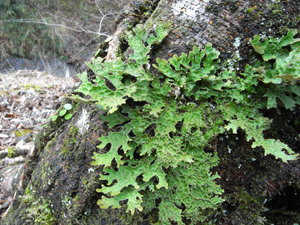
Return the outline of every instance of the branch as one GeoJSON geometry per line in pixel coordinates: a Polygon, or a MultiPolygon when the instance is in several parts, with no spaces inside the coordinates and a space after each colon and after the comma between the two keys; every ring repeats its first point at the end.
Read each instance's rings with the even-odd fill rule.
{"type": "MultiPolygon", "coordinates": [[[[103,14],[101,9],[98,4],[98,1],[95,1],[95,3],[99,11],[102,16],[101,21],[100,19],[98,33],[100,33],[101,32],[102,24],[103,21],[106,16],[116,14],[118,13],[111,13],[103,14]]],[[[100,1],[101,3],[101,0],[100,1]]]]}
{"type": "Polygon", "coordinates": [[[83,32],[88,33],[95,34],[99,36],[103,36],[108,37],[110,36],[105,33],[95,32],[90,30],[86,30],[80,26],[78,27],[81,29],[78,29],[72,28],[62,24],[57,24],[53,23],[43,22],[39,20],[29,19],[14,19],[10,20],[0,20],[0,23],[13,23],[11,22],[26,23],[43,24],[43,25],[52,26],[61,27],[77,32],[83,32]]]}

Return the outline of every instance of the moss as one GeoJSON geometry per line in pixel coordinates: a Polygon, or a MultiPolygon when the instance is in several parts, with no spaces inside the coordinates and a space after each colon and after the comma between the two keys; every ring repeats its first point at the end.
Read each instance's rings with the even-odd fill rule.
{"type": "Polygon", "coordinates": [[[248,9],[248,13],[252,13],[252,12],[254,9],[254,7],[251,7],[248,9]]]}
{"type": "Polygon", "coordinates": [[[74,130],[76,135],[75,127],[73,123],[69,131],[69,135],[73,135],[73,131],[74,133],[74,130]]]}
{"type": "Polygon", "coordinates": [[[268,5],[267,3],[260,3],[254,6],[252,5],[248,10],[245,15],[245,22],[248,23],[248,27],[249,31],[253,31],[260,34],[264,32],[268,35],[269,32],[271,32],[273,37],[275,33],[276,34],[285,35],[287,31],[286,27],[290,29],[299,27],[299,16],[294,9],[299,8],[299,3],[295,2],[290,2],[289,4],[285,4],[283,1],[279,1],[276,3],[268,5]],[[249,24],[248,22],[251,17],[253,22],[254,21],[253,25],[249,24]],[[259,31],[256,26],[254,29],[254,25],[258,23],[260,24],[259,31]],[[286,13],[289,12],[289,15],[286,13]],[[253,26],[253,28],[250,27],[253,26]]]}
{"type": "Polygon", "coordinates": [[[63,145],[63,147],[61,151],[61,152],[65,157],[69,155],[70,153],[70,151],[68,147],[69,140],[67,140],[63,145]]]}
{"type": "Polygon", "coordinates": [[[38,197],[38,199],[34,196],[34,192],[33,190],[32,194],[28,194],[24,196],[22,196],[22,203],[27,205],[26,212],[27,213],[26,217],[23,217],[26,222],[34,222],[34,224],[45,224],[47,225],[56,224],[56,220],[53,215],[51,207],[51,201],[47,200],[42,197],[38,197]]]}

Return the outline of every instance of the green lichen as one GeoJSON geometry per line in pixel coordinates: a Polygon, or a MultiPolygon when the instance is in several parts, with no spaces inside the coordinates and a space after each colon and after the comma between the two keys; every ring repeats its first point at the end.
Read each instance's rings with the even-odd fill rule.
{"type": "MultiPolygon", "coordinates": [[[[175,55],[169,61],[157,59],[157,64],[152,65],[156,75],[150,72],[149,55],[152,45],[161,43],[168,32],[169,24],[157,24],[156,35],[148,34],[149,27],[136,26],[133,32],[127,32],[127,40],[133,52],[124,63],[120,58],[107,62],[100,58],[94,59],[89,66],[97,76],[92,83],[88,80],[86,72],[79,76],[83,83],[77,91],[91,96],[91,100],[107,111],[107,115],[100,118],[113,130],[108,135],[98,138],[102,143],[98,146],[103,153],[94,153],[92,166],[105,165],[99,180],[106,181],[108,186],[104,185],[96,191],[105,194],[98,202],[101,208],[120,208],[123,201],[127,202],[127,212],[133,214],[138,210],[146,213],[158,208],[159,223],[171,225],[170,221],[175,221],[179,224],[183,224],[182,217],[188,218],[193,224],[206,219],[209,211],[216,209],[223,200],[219,197],[224,191],[213,181],[220,176],[209,171],[218,164],[218,155],[206,153],[203,149],[219,134],[231,130],[235,134],[239,128],[245,131],[247,141],[252,141],[252,148],[263,147],[265,155],[271,154],[285,162],[296,159],[297,155],[285,144],[277,140],[264,138],[263,133],[270,125],[271,121],[260,113],[261,109],[270,108],[269,96],[265,96],[266,90],[275,93],[281,86],[266,82],[267,77],[266,73],[257,73],[259,62],[252,66],[247,65],[245,74],[239,74],[220,66],[219,53],[208,43],[204,49],[195,47],[188,55],[184,53],[180,56],[175,55]]],[[[291,57],[299,57],[297,40],[289,33],[283,40],[288,40],[284,46],[291,45],[292,52],[281,55],[282,46],[273,49],[276,56],[277,52],[281,57],[270,57],[276,60],[276,65],[280,65],[291,57]]],[[[269,53],[267,47],[256,38],[252,42],[255,50],[264,56],[269,53]]],[[[290,91],[298,96],[298,86],[292,83],[285,92],[290,91]]],[[[297,69],[294,75],[295,79],[300,75],[297,69]]],[[[297,67],[297,62],[291,67],[297,67]]],[[[293,108],[286,104],[287,108],[293,108]]]]}
{"type": "Polygon", "coordinates": [[[256,62],[253,67],[249,66],[246,67],[245,76],[256,76],[258,79],[267,84],[281,84],[281,86],[277,86],[273,85],[268,87],[266,94],[263,96],[268,97],[267,108],[277,108],[277,99],[280,99],[281,101],[287,109],[293,109],[295,105],[300,103],[299,97],[300,95],[300,87],[296,85],[300,80],[300,38],[293,39],[297,32],[297,30],[291,30],[286,35],[279,39],[268,38],[263,42],[260,41],[261,38],[257,35],[255,35],[253,41],[251,38],[250,42],[256,52],[262,55],[263,61],[256,62]],[[269,61],[276,61],[273,63],[269,61]],[[287,49],[288,46],[290,50],[287,49]]]}

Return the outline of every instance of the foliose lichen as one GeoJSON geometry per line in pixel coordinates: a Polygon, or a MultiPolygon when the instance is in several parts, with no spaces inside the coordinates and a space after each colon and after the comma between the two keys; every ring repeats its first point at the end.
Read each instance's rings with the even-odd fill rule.
{"type": "Polygon", "coordinates": [[[266,154],[270,154],[285,162],[296,159],[297,155],[286,144],[274,139],[265,139],[262,132],[270,127],[271,121],[262,115],[261,110],[276,107],[279,102],[283,102],[283,106],[292,110],[295,105],[299,103],[300,87],[296,84],[300,76],[299,69],[299,50],[300,40],[293,38],[297,31],[291,31],[279,40],[271,39],[261,43],[259,36],[250,41],[255,51],[261,55],[265,61],[258,61],[253,65],[247,65],[244,72],[240,74],[220,66],[219,53],[209,42],[203,50],[195,46],[189,54],[175,55],[169,61],[157,59],[157,64],[149,65],[149,54],[153,45],[160,44],[168,33],[169,23],[156,24],[155,33],[148,34],[150,27],[138,25],[132,31],[126,33],[128,43],[133,52],[124,63],[120,57],[110,61],[105,61],[101,58],[94,59],[88,66],[97,75],[93,82],[89,81],[86,72],[78,76],[83,82],[77,91],[89,96],[108,113],[100,118],[108,123],[109,135],[98,138],[102,142],[98,147],[102,153],[95,152],[92,165],[105,166],[99,180],[108,182],[96,191],[103,193],[103,197],[98,202],[101,208],[120,208],[123,202],[127,202],[127,211],[133,214],[138,210],[146,213],[158,208],[160,224],[171,224],[171,220],[183,225],[182,217],[186,217],[194,224],[198,221],[204,221],[209,211],[216,209],[223,200],[220,196],[223,191],[214,181],[220,176],[209,171],[218,164],[217,154],[211,154],[204,151],[212,139],[229,130],[236,134],[239,128],[245,131],[247,141],[252,141],[252,148],[261,146],[266,154]],[[153,75],[153,69],[159,76],[153,75]]]}

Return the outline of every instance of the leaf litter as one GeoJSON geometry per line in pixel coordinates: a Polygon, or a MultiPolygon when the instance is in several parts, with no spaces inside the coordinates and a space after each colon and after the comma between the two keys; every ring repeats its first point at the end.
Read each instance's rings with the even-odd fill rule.
{"type": "Polygon", "coordinates": [[[21,188],[22,179],[18,180],[14,179],[15,175],[24,173],[24,164],[26,156],[32,154],[34,147],[34,136],[41,130],[43,125],[49,121],[49,117],[55,114],[56,110],[59,108],[64,95],[70,93],[76,82],[76,78],[71,77],[63,78],[45,72],[26,70],[21,70],[4,74],[0,72],[0,214],[2,219],[6,216],[14,199],[16,191],[21,188]]]}

